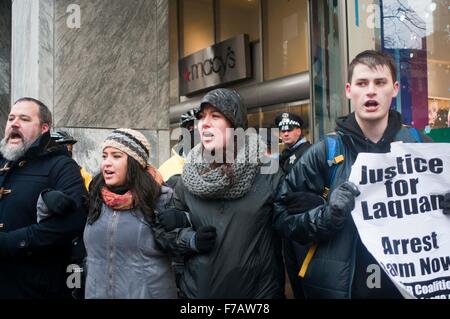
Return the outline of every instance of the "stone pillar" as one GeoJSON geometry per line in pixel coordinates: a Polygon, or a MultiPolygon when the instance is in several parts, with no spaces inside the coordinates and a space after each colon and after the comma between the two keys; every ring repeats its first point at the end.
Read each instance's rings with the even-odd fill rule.
{"type": "Polygon", "coordinates": [[[35,98],[40,100],[44,103],[53,111],[53,27],[54,23],[53,12],[54,0],[21,0],[12,2],[12,82],[11,95],[13,101],[25,96],[35,98]]]}
{"type": "Polygon", "coordinates": [[[0,0],[0,136],[3,137],[5,124],[9,110],[11,97],[10,97],[11,69],[11,8],[12,0],[0,0]]]}

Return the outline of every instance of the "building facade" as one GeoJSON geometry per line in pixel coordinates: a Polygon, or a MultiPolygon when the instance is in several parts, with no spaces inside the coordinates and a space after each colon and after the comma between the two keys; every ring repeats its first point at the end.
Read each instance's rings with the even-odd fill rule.
{"type": "Polygon", "coordinates": [[[402,113],[405,123],[423,130],[437,141],[450,142],[450,0],[442,0],[227,0],[0,0],[0,120],[2,132],[11,103],[23,96],[38,98],[49,106],[54,116],[54,127],[69,130],[79,142],[74,147],[74,158],[92,173],[98,171],[101,155],[98,148],[104,137],[115,127],[130,127],[141,130],[151,142],[153,149],[151,161],[156,166],[170,156],[170,147],[178,137],[171,136],[170,129],[176,127],[182,113],[196,106],[203,95],[213,87],[228,87],[237,89],[247,104],[249,125],[255,127],[272,127],[275,115],[284,111],[297,112],[305,121],[304,134],[313,142],[334,129],[334,119],[351,111],[344,92],[348,62],[359,52],[366,49],[382,50],[391,53],[397,63],[401,92],[391,106],[402,113]]]}
{"type": "Polygon", "coordinates": [[[347,80],[347,65],[357,53],[367,49],[381,50],[390,53],[396,61],[401,92],[391,106],[403,114],[404,123],[425,131],[437,141],[450,143],[450,26],[450,1],[390,0],[354,0],[344,1],[320,0],[316,1],[300,0],[279,1],[267,0],[170,0],[170,81],[171,122],[175,124],[180,113],[198,104],[202,93],[185,94],[179,91],[185,69],[179,69],[181,61],[195,52],[211,50],[216,44],[241,34],[248,34],[250,43],[252,76],[237,83],[223,81],[221,85],[237,89],[243,97],[249,110],[249,124],[256,127],[273,126],[273,120],[276,114],[283,111],[296,112],[305,119],[307,137],[315,142],[334,128],[335,119],[352,111],[344,93],[344,86],[347,80]]]}

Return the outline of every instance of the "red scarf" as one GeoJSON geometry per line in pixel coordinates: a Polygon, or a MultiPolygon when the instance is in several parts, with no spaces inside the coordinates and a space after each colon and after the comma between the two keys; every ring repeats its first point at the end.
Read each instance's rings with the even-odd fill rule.
{"type": "Polygon", "coordinates": [[[114,210],[128,210],[132,208],[133,208],[133,195],[131,191],[127,191],[126,193],[122,195],[114,193],[109,190],[105,187],[104,186],[101,190],[101,194],[103,201],[106,205],[110,207],[114,210]]]}
{"type": "MultiPolygon", "coordinates": [[[[104,186],[101,190],[101,195],[104,203],[108,206],[115,210],[128,210],[133,208],[133,192],[129,191],[122,195],[114,193],[109,190],[104,186]]],[[[157,169],[150,165],[149,165],[146,170],[155,180],[159,185],[162,185],[163,181],[162,175],[158,171],[157,169]]]]}

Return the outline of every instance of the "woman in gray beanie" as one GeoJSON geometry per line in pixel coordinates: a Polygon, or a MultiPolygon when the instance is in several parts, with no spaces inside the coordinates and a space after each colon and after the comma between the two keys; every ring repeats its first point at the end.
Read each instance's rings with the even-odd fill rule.
{"type": "Polygon", "coordinates": [[[88,222],[84,232],[84,241],[87,253],[87,272],[85,298],[98,298],[107,299],[176,298],[175,280],[169,258],[156,243],[165,238],[159,235],[162,228],[156,221],[156,211],[164,208],[172,196],[172,190],[162,184],[162,179],[157,170],[148,164],[150,145],[144,135],[134,129],[115,129],[102,144],[102,156],[101,171],[93,180],[90,187],[88,222]]]}
{"type": "Polygon", "coordinates": [[[178,234],[178,245],[184,248],[189,256],[185,263],[185,269],[179,284],[181,297],[188,298],[280,298],[284,296],[284,286],[282,261],[276,253],[280,251],[280,244],[272,229],[272,216],[274,195],[281,178],[280,173],[268,174],[261,174],[262,160],[265,149],[259,139],[252,138],[251,134],[245,137],[245,143],[241,146],[231,129],[247,128],[246,111],[237,92],[229,89],[216,89],[205,95],[201,102],[197,115],[201,143],[192,149],[187,158],[183,169],[182,178],[175,188],[175,200],[177,209],[189,212],[191,227],[177,228],[188,224],[183,214],[172,211],[164,211],[161,222],[167,230],[175,230],[178,234]]]}

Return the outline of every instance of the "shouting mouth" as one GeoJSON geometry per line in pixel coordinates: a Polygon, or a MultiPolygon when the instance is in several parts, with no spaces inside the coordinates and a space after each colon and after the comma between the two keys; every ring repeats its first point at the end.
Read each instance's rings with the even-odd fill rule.
{"type": "Polygon", "coordinates": [[[7,141],[8,143],[12,144],[16,144],[23,143],[23,138],[22,134],[18,131],[12,131],[9,135],[7,141]]]}
{"type": "Polygon", "coordinates": [[[202,140],[205,141],[212,141],[214,138],[214,134],[210,132],[206,131],[207,132],[203,132],[202,137],[203,137],[202,140]]]}
{"type": "Polygon", "coordinates": [[[108,179],[114,176],[114,171],[108,170],[104,170],[103,173],[105,179],[108,179]]]}
{"type": "Polygon", "coordinates": [[[367,111],[372,112],[377,110],[379,105],[379,103],[377,101],[373,100],[369,100],[365,102],[364,105],[367,111]]]}

